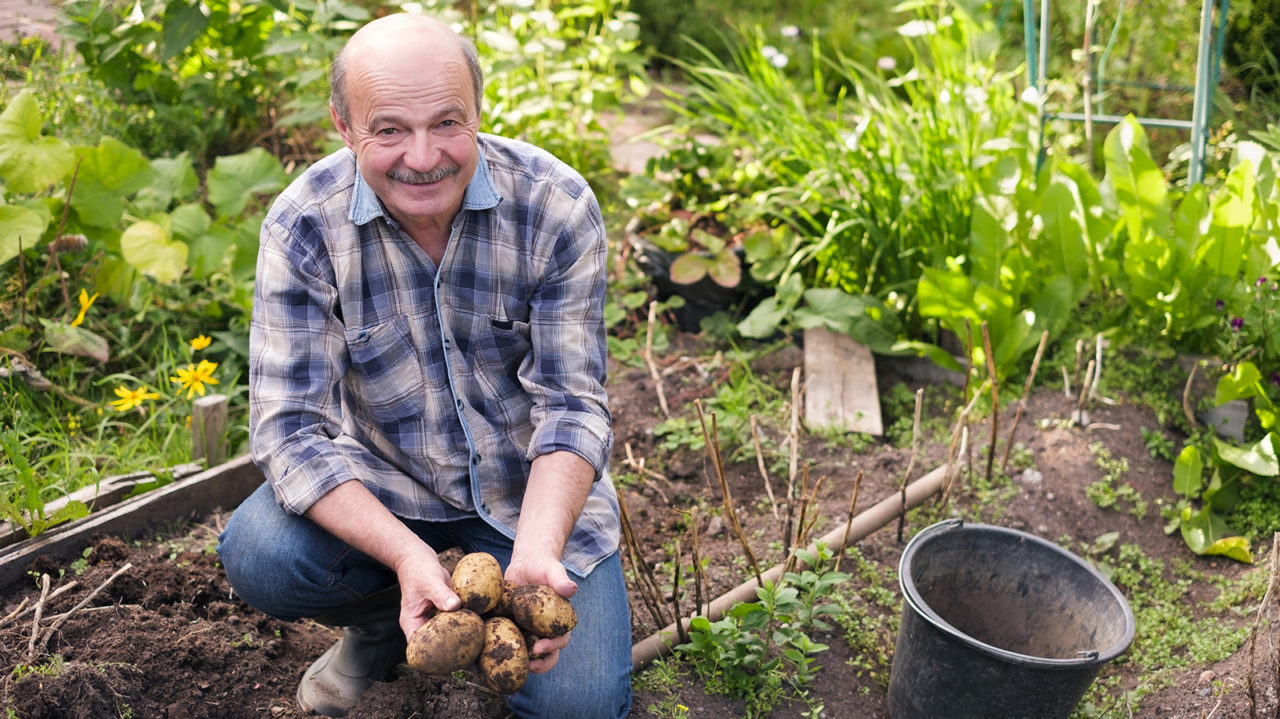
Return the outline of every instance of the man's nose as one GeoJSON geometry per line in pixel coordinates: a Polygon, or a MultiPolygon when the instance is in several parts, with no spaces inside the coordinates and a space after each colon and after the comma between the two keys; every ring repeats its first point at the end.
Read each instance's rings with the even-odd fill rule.
{"type": "Polygon", "coordinates": [[[438,164],[438,150],[434,141],[429,132],[415,132],[406,151],[404,161],[405,165],[412,169],[421,171],[430,170],[438,164]]]}

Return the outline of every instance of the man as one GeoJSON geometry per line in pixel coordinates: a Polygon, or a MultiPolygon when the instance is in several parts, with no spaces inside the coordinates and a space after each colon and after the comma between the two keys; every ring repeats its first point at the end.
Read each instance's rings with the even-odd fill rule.
{"type": "Polygon", "coordinates": [[[630,618],[618,550],[618,502],[606,468],[612,440],[606,394],[603,312],[607,247],[599,207],[583,178],[547,153],[526,144],[479,133],[482,76],[473,45],[430,17],[399,13],[373,21],[354,34],[331,67],[331,116],[346,147],[312,166],[277,199],[263,224],[250,343],[251,450],[268,481],[236,510],[218,546],[229,580],[245,601],[283,620],[307,617],[344,629],[340,640],[306,671],[296,694],[303,710],[340,717],[402,658],[406,640],[434,612],[461,606],[436,552],[452,547],[494,554],[513,583],[545,583],[573,602],[581,620],[569,636],[534,643],[530,680],[508,703],[517,716],[597,719],[626,716],[630,702],[630,618]]]}

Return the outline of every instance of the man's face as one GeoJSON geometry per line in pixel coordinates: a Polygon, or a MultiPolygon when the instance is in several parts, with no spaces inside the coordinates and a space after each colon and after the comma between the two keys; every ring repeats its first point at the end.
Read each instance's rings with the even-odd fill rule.
{"type": "Polygon", "coordinates": [[[459,50],[432,54],[420,48],[399,52],[374,52],[381,57],[353,62],[347,78],[350,113],[348,124],[335,117],[335,122],[347,146],[355,152],[361,174],[396,220],[411,230],[421,226],[447,227],[460,207],[466,186],[476,170],[478,159],[477,135],[479,122],[470,74],[459,50]]]}

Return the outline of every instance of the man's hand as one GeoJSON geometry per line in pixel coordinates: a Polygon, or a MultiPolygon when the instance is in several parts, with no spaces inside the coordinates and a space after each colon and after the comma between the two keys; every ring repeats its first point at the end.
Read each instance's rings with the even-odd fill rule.
{"type": "Polygon", "coordinates": [[[408,639],[425,622],[433,610],[451,611],[461,607],[461,601],[452,590],[449,573],[439,561],[435,551],[425,543],[388,510],[359,481],[347,481],[325,494],[307,510],[305,515],[338,538],[395,571],[402,592],[400,624],[408,639]]]}
{"type": "Polygon", "coordinates": [[[407,639],[411,639],[413,634],[436,611],[453,611],[461,608],[461,600],[452,590],[450,572],[440,564],[434,551],[419,540],[426,552],[415,552],[394,568],[401,588],[401,610],[400,623],[407,639]]]}
{"type": "MultiPolygon", "coordinates": [[[[562,597],[570,598],[577,592],[577,586],[569,577],[561,561],[565,543],[592,487],[594,471],[590,464],[573,452],[561,451],[537,457],[533,462],[515,538],[512,557],[504,577],[517,585],[535,583],[548,585],[562,597]]],[[[554,667],[560,650],[568,645],[570,633],[553,639],[542,638],[535,643],[531,651],[530,672],[543,673],[554,667]]]]}
{"type": "MultiPolygon", "coordinates": [[[[558,594],[567,599],[572,597],[577,591],[577,585],[571,580],[562,564],[555,558],[550,557],[534,558],[525,558],[514,555],[505,573],[505,579],[517,585],[532,584],[543,584],[551,587],[558,594]]],[[[533,673],[544,673],[553,668],[558,661],[558,652],[568,645],[571,632],[555,638],[539,638],[531,649],[529,670],[533,673]]]]}

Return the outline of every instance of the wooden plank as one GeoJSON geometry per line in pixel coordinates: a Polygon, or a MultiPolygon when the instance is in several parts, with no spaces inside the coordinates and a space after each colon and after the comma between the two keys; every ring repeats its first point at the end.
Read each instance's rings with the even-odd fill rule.
{"type": "MultiPolygon", "coordinates": [[[[72,501],[81,501],[93,511],[100,511],[125,499],[128,494],[138,487],[158,481],[157,475],[162,473],[143,471],[105,478],[94,485],[84,487],[70,494],[47,503],[44,507],[44,516],[48,517],[62,508],[72,501]]],[[[0,549],[28,538],[25,530],[21,527],[15,527],[11,521],[0,522],[0,549]]],[[[169,468],[163,471],[175,481],[195,474],[203,470],[205,465],[199,463],[189,463],[169,468]]]]}
{"type": "Polygon", "coordinates": [[[197,518],[217,508],[234,508],[264,481],[264,476],[245,454],[219,466],[130,499],[80,520],[55,527],[34,538],[0,549],[0,590],[25,577],[26,567],[39,556],[47,555],[57,562],[66,562],[79,555],[95,535],[141,535],[169,525],[175,520],[197,518]]]}
{"type": "Polygon", "coordinates": [[[847,336],[820,327],[807,329],[804,334],[805,364],[805,422],[810,429],[834,428],[875,435],[883,434],[874,358],[869,349],[847,336]]]}

